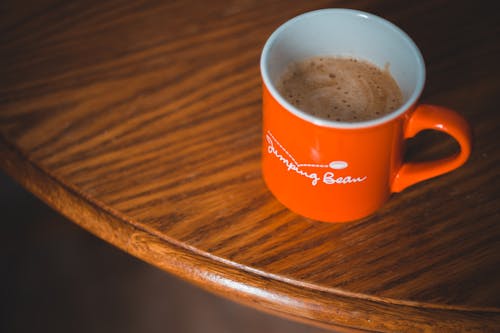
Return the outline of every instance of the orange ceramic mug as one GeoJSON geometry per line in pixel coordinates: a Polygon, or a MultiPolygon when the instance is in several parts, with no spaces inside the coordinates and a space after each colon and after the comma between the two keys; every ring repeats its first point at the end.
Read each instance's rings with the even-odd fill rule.
{"type": "Polygon", "coordinates": [[[390,22],[369,13],[345,9],[324,9],[303,14],[283,24],[268,39],[263,49],[260,63],[263,82],[263,152],[262,160],[263,176],[268,187],[278,200],[295,212],[313,219],[328,222],[345,222],[362,218],[374,212],[384,204],[392,192],[398,192],[415,183],[443,174],[461,166],[469,158],[471,147],[470,130],[468,124],[458,113],[443,107],[417,104],[425,79],[425,67],[421,53],[409,36],[390,22]],[[276,84],[288,64],[302,59],[321,55],[347,56],[368,61],[382,68],[388,65],[403,94],[403,103],[401,107],[389,114],[373,120],[352,123],[326,120],[309,115],[287,102],[278,92],[276,84]],[[417,163],[403,163],[405,140],[426,129],[442,131],[453,137],[460,144],[460,152],[450,157],[434,161],[417,163]]]}

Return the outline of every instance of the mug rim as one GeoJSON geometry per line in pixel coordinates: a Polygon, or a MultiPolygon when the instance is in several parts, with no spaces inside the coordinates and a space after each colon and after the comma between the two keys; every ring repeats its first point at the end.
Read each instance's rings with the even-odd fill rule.
{"type": "Polygon", "coordinates": [[[311,11],[301,14],[287,21],[281,25],[270,35],[265,44],[262,51],[260,61],[260,67],[262,79],[266,87],[275,100],[288,111],[300,118],[315,125],[326,127],[348,129],[353,129],[371,127],[386,123],[400,116],[410,109],[416,102],[422,93],[425,81],[425,64],[421,52],[409,35],[397,26],[389,21],[374,14],[358,10],[341,8],[329,8],[311,11]],[[303,111],[287,101],[277,90],[269,75],[267,67],[267,62],[270,50],[283,31],[298,21],[321,14],[337,14],[355,16],[364,19],[372,20],[388,28],[397,34],[405,40],[415,57],[418,68],[416,85],[411,94],[403,104],[397,109],[381,117],[373,119],[356,122],[350,122],[330,120],[313,116],[303,111]]]}

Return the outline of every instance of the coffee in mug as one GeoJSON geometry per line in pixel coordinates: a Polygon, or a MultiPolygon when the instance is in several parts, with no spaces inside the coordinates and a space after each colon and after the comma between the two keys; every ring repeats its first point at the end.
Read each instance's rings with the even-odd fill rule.
{"type": "Polygon", "coordinates": [[[354,122],[368,120],[380,117],[398,109],[402,102],[402,93],[395,80],[390,73],[388,67],[383,70],[367,61],[350,58],[330,56],[317,56],[299,61],[290,63],[277,84],[278,90],[289,103],[309,114],[320,118],[341,121],[354,122]]]}

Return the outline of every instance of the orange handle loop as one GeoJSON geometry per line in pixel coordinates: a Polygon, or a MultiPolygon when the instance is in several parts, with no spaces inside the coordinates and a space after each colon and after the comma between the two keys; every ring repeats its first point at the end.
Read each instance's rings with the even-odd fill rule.
{"type": "Polygon", "coordinates": [[[464,164],[470,155],[471,151],[471,133],[469,125],[464,118],[454,111],[443,107],[431,105],[419,105],[411,116],[405,129],[405,139],[411,138],[421,131],[427,129],[437,130],[446,133],[454,138],[458,143],[460,147],[460,152],[449,157],[433,161],[413,163],[404,163],[401,167],[394,179],[391,188],[391,192],[399,192],[412,185],[422,181],[451,171],[459,167],[464,164]]]}

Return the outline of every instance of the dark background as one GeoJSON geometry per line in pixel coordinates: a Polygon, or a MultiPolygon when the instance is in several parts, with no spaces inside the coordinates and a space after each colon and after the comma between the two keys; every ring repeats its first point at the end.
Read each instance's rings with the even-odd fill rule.
{"type": "Polygon", "coordinates": [[[318,333],[327,331],[268,315],[213,295],[137,259],[106,243],[67,220],[0,172],[1,246],[2,272],[1,276],[2,304],[1,332],[76,332],[167,332],[194,333],[255,332],[318,333]]]}

